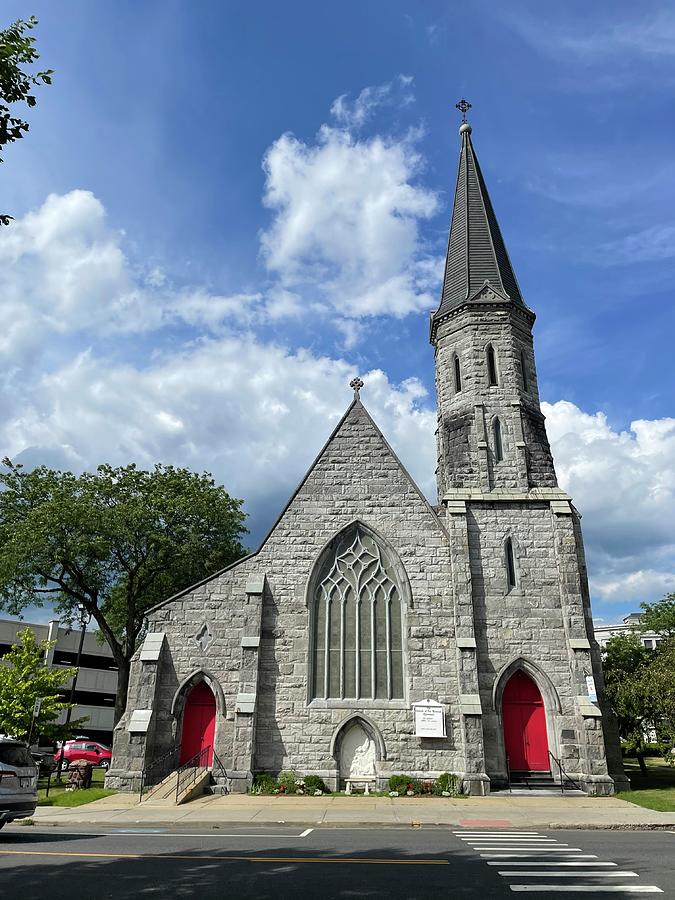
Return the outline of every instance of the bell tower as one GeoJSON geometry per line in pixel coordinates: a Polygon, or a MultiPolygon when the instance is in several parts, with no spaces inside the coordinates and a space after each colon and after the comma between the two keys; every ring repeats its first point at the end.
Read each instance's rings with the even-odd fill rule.
{"type": "Polygon", "coordinates": [[[439,507],[450,539],[460,697],[466,760],[465,780],[476,794],[508,782],[512,769],[542,770],[551,779],[560,765],[591,793],[607,793],[624,784],[616,725],[603,697],[600,653],[593,634],[588,583],[579,516],[568,495],[558,486],[540,404],[532,330],[536,315],[525,303],[506,249],[472,142],[472,129],[465,117],[469,104],[462,99],[461,148],[440,304],[431,317],[430,339],[435,351],[439,507]],[[522,715],[512,716],[513,704],[530,703],[532,734],[522,735],[522,715]],[[529,757],[515,752],[522,744],[534,748],[529,757]]]}
{"type": "Polygon", "coordinates": [[[535,315],[524,302],[500,230],[472,142],[472,127],[464,120],[460,128],[461,146],[452,218],[440,305],[431,318],[430,340],[435,349],[436,385],[438,404],[438,464],[437,475],[439,500],[458,491],[501,492],[526,492],[533,488],[557,488],[557,483],[540,407],[532,331],[535,315]]]}

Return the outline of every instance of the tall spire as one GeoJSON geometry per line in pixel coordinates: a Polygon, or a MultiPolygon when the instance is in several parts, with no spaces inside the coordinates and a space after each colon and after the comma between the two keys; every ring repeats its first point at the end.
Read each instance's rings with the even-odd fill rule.
{"type": "Polygon", "coordinates": [[[461,147],[455,196],[440,305],[432,317],[433,324],[463,302],[472,298],[487,282],[493,289],[521,306],[525,306],[513,271],[471,139],[472,128],[464,118],[470,104],[463,100],[457,105],[464,117],[460,128],[461,147]]]}

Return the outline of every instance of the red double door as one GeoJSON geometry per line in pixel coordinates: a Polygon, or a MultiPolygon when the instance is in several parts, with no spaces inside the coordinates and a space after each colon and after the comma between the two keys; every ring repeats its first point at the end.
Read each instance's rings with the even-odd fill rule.
{"type": "Polygon", "coordinates": [[[190,760],[203,750],[209,747],[208,759],[199,762],[203,765],[211,766],[212,762],[215,729],[216,707],[215,698],[209,686],[204,682],[200,682],[190,690],[186,699],[183,720],[180,761],[181,765],[190,760]]]}
{"type": "Polygon", "coordinates": [[[509,680],[503,693],[502,710],[505,747],[509,760],[510,770],[515,771],[550,771],[545,707],[541,694],[536,684],[528,675],[518,670],[509,680]]]}

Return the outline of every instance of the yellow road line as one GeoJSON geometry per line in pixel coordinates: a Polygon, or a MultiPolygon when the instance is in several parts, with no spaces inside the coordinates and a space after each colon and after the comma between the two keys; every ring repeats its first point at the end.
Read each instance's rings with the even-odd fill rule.
{"type": "Polygon", "coordinates": [[[63,857],[120,859],[165,860],[187,860],[193,862],[201,860],[238,861],[243,861],[255,863],[318,863],[341,864],[398,865],[449,865],[449,859],[430,859],[410,860],[375,858],[360,858],[340,857],[332,858],[310,857],[267,857],[208,855],[155,855],[102,853],[93,853],[62,851],[0,850],[0,855],[58,856],[63,857]]]}

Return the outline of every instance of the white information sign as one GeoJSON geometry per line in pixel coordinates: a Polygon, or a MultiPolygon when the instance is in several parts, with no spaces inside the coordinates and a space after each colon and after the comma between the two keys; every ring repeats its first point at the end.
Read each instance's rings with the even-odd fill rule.
{"type": "Polygon", "coordinates": [[[40,714],[41,706],[41,698],[37,698],[34,703],[33,712],[33,718],[35,718],[40,714]]]}
{"type": "Polygon", "coordinates": [[[414,714],[415,736],[422,737],[446,737],[445,722],[445,707],[441,704],[432,700],[426,700],[413,705],[414,714]]]}
{"type": "Polygon", "coordinates": [[[588,675],[586,677],[587,693],[589,698],[593,703],[597,702],[597,694],[596,687],[593,675],[588,675]]]}

